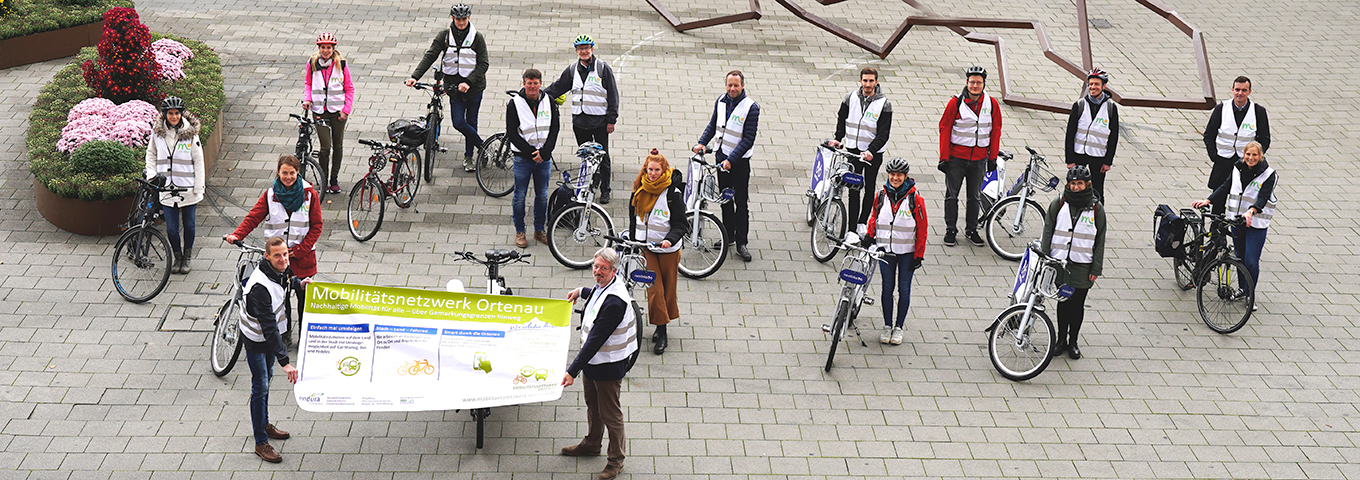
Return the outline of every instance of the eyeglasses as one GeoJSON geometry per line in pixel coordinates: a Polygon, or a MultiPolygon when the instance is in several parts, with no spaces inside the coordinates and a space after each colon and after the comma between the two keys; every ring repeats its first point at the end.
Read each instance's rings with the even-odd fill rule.
{"type": "Polygon", "coordinates": [[[592,264],[592,271],[604,271],[613,270],[614,268],[607,264],[602,266],[597,264],[592,264]]]}

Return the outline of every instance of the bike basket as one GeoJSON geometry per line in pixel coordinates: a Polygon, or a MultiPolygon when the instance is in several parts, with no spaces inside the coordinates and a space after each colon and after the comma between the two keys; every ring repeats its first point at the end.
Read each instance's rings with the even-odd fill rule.
{"type": "Polygon", "coordinates": [[[637,283],[650,284],[654,283],[657,275],[652,271],[638,269],[640,270],[635,270],[630,273],[629,278],[637,283]]]}
{"type": "Polygon", "coordinates": [[[703,178],[700,186],[702,195],[706,201],[718,203],[725,203],[731,201],[735,194],[733,189],[720,187],[716,175],[708,175],[703,178]]]}
{"type": "Polygon", "coordinates": [[[600,163],[598,159],[583,159],[580,165],[576,169],[562,171],[564,185],[575,188],[578,192],[590,188],[600,163]]]}
{"type": "Polygon", "coordinates": [[[1032,187],[1045,192],[1050,192],[1055,190],[1061,182],[1057,176],[1043,163],[1039,162],[1035,162],[1031,171],[1027,173],[1029,182],[1032,187]]]}
{"type": "Polygon", "coordinates": [[[388,138],[393,142],[405,145],[419,145],[425,142],[426,126],[426,122],[422,119],[399,119],[390,123],[387,127],[388,138]]]}
{"type": "Polygon", "coordinates": [[[865,273],[849,269],[845,269],[840,271],[840,278],[846,282],[858,285],[864,285],[868,283],[869,279],[865,273]]]}

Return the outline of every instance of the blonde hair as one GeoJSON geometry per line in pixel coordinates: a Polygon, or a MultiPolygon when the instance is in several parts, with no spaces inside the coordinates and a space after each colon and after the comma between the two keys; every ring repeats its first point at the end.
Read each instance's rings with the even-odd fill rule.
{"type": "Polygon", "coordinates": [[[1245,145],[1243,149],[1244,155],[1247,149],[1256,148],[1260,154],[1264,157],[1264,148],[1262,144],[1256,141],[1252,141],[1245,145]]]}
{"type": "Polygon", "coordinates": [[[646,167],[652,162],[659,162],[663,172],[669,172],[671,168],[667,158],[659,153],[658,149],[653,148],[648,156],[644,160],[638,175],[633,184],[633,190],[637,190],[642,184],[646,178],[646,167]]]}

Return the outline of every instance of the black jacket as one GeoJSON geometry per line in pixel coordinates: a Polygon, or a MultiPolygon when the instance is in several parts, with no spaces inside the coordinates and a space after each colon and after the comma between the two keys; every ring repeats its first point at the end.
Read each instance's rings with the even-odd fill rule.
{"type": "MultiPolygon", "coordinates": [[[[526,158],[531,157],[533,151],[538,150],[545,161],[550,160],[553,149],[556,143],[560,127],[559,111],[555,102],[547,102],[551,111],[551,122],[549,134],[542,148],[537,150],[523,138],[519,132],[519,116],[513,98],[507,104],[506,127],[507,137],[526,158]]],[[[528,100],[524,89],[520,89],[518,95],[528,100]]],[[[545,96],[547,92],[539,91],[539,101],[545,96]]],[[[537,102],[528,102],[531,108],[537,108],[537,102]]]]}
{"type": "MultiPolygon", "coordinates": [[[[891,131],[892,115],[891,101],[884,103],[878,122],[875,139],[867,146],[867,150],[876,154],[887,143],[891,131]]],[[[847,132],[846,123],[850,109],[849,102],[850,98],[848,94],[843,100],[839,108],[836,131],[834,137],[838,142],[843,140],[847,132]]],[[[880,90],[876,86],[875,94],[862,101],[865,106],[883,96],[880,90]]],[[[860,95],[861,90],[857,89],[852,95],[860,95]]],[[[848,145],[847,148],[858,152],[859,150],[848,145]]]]}
{"type": "MultiPolygon", "coordinates": [[[[576,378],[583,371],[589,379],[597,381],[606,381],[623,379],[628,369],[627,360],[595,365],[589,364],[589,360],[594,357],[612,334],[620,325],[629,306],[620,298],[612,296],[603,300],[591,331],[577,355],[566,372],[576,378]]],[[[599,287],[582,287],[581,298],[588,299],[599,287]]],[[[624,281],[616,276],[613,282],[624,281]]],[[[635,323],[641,320],[634,318],[635,323]]]]}
{"type": "MultiPolygon", "coordinates": [[[[256,284],[247,294],[245,300],[245,307],[246,313],[255,319],[259,319],[265,341],[261,343],[255,342],[242,335],[240,338],[248,352],[255,353],[274,353],[280,366],[290,365],[290,360],[287,350],[281,339],[278,323],[270,320],[274,318],[271,293],[266,286],[256,284]]],[[[291,268],[282,273],[277,273],[267,259],[261,259],[257,267],[269,280],[283,287],[286,293],[291,282],[292,273],[291,268]]],[[[291,308],[286,298],[283,301],[286,319],[291,317],[291,308]]]]}
{"type": "MultiPolygon", "coordinates": [[[[759,104],[753,102],[743,126],[742,137],[731,153],[731,158],[721,152],[721,139],[718,139],[718,144],[713,150],[717,161],[727,160],[734,164],[747,162],[744,158],[745,153],[752,148],[757,134],[760,110],[759,104]]],[[[711,115],[710,120],[697,143],[707,145],[709,141],[713,139],[717,131],[717,122],[721,121],[725,124],[728,119],[717,119],[716,101],[709,104],[711,115]]],[[[736,98],[731,98],[725,93],[717,99],[727,104],[727,110],[732,108],[749,95],[744,92],[736,98]]],[[[748,170],[750,165],[744,165],[748,170]]]]}
{"type": "MultiPolygon", "coordinates": [[[[573,115],[573,126],[582,129],[594,129],[617,123],[620,100],[615,75],[610,66],[605,61],[600,61],[601,68],[599,74],[602,83],[606,91],[606,114],[602,116],[585,114],[573,115]]],[[[577,59],[564,69],[558,79],[551,84],[543,86],[543,91],[550,97],[554,98],[571,91],[574,83],[573,68],[577,68],[584,80],[589,71],[594,69],[596,64],[596,58],[592,57],[588,63],[583,64],[577,59]]]]}
{"type": "MultiPolygon", "coordinates": [[[[1210,159],[1215,162],[1229,161],[1238,159],[1237,154],[1229,158],[1219,157],[1217,153],[1218,148],[1216,142],[1218,131],[1221,126],[1223,115],[1223,104],[1219,103],[1213,111],[1203,133],[1203,140],[1210,159]]],[[[1257,130],[1255,140],[1262,145],[1262,153],[1266,153],[1270,146],[1270,134],[1268,117],[1264,107],[1253,102],[1256,109],[1257,130]]],[[[1245,108],[1239,110],[1234,108],[1234,114],[1235,124],[1240,125],[1246,114],[1245,108]]]]}
{"type": "MultiPolygon", "coordinates": [[[[460,83],[465,82],[469,84],[468,94],[480,92],[486,88],[486,73],[489,68],[489,59],[486,43],[481,32],[477,32],[473,42],[472,49],[477,53],[477,63],[469,77],[465,79],[455,75],[445,79],[441,66],[435,66],[435,79],[455,88],[450,89],[449,95],[463,95],[455,87],[460,83]]],[[[456,35],[461,35],[465,36],[468,30],[458,31],[451,23],[448,29],[441,30],[435,37],[411,76],[418,81],[430,67],[444,55],[449,47],[449,33],[452,28],[456,35]]]]}
{"type": "MultiPolygon", "coordinates": [[[[683,174],[677,169],[673,169],[671,173],[671,184],[664,193],[666,197],[671,214],[670,230],[664,239],[675,245],[688,233],[689,223],[686,218],[686,206],[683,193],[686,185],[683,180],[683,174]]],[[[629,198],[628,213],[630,221],[628,232],[634,232],[637,228],[638,215],[635,210],[633,199],[629,198]]],[[[643,242],[646,239],[635,239],[643,242]]],[[[633,197],[637,196],[635,190],[633,197]]]]}
{"type": "MultiPolygon", "coordinates": [[[[1238,160],[1234,165],[1234,170],[1233,174],[1238,175],[1242,185],[1247,185],[1264,171],[1269,166],[1266,160],[1262,159],[1255,168],[1248,167],[1244,161],[1238,160]]],[[[1255,202],[1251,207],[1258,213],[1262,211],[1273,196],[1273,191],[1276,185],[1278,176],[1278,171],[1266,179],[1262,184],[1255,202]]],[[[1229,180],[1220,185],[1208,198],[1212,203],[1220,204],[1226,200],[1231,192],[1233,182],[1229,180]]]]}
{"type": "Polygon", "coordinates": [[[1065,158],[1067,164],[1098,165],[1112,165],[1119,139],[1119,123],[1117,107],[1108,93],[1102,93],[1101,102],[1097,103],[1090,102],[1090,96],[1085,96],[1074,103],[1069,115],[1065,139],[1065,158]],[[1102,157],[1095,157],[1083,154],[1079,154],[1074,151],[1074,143],[1080,117],[1084,110],[1084,103],[1091,103],[1091,115],[1096,115],[1101,103],[1110,102],[1108,114],[1110,123],[1110,132],[1106,148],[1106,154],[1102,157]]]}

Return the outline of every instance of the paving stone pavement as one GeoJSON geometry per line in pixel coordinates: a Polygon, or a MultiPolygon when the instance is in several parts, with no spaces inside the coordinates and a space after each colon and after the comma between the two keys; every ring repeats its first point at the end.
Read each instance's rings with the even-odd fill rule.
{"type": "MultiPolygon", "coordinates": [[[[489,40],[492,64],[481,120],[485,133],[503,126],[503,89],[517,88],[519,71],[532,66],[555,76],[573,58],[568,39],[591,32],[618,75],[624,103],[614,143],[617,186],[631,181],[646,150],[657,146],[676,163],[699,134],[727,69],[746,71],[749,92],[763,107],[752,185],[752,263],[731,260],[711,279],[681,282],[682,317],[664,357],[645,353],[623,387],[629,446],[625,477],[670,479],[952,477],[991,478],[1360,478],[1360,413],[1357,408],[1357,202],[1346,194],[1360,141],[1347,120],[1357,115],[1360,4],[1340,1],[1286,2],[1169,1],[1169,5],[1204,30],[1220,100],[1238,73],[1254,78],[1255,99],[1270,110],[1274,144],[1268,158],[1281,173],[1280,206],[1263,259],[1260,312],[1236,335],[1216,335],[1198,322],[1193,294],[1173,288],[1169,263],[1151,251],[1149,213],[1158,202],[1181,206],[1201,197],[1208,168],[1199,135],[1209,112],[1122,108],[1123,140],[1109,181],[1107,269],[1089,298],[1082,361],[1059,359],[1035,380],[1017,384],[998,377],[986,357],[983,329],[1003,307],[1013,267],[982,248],[941,246],[942,176],[932,168],[940,107],[962,87],[961,70],[974,62],[995,69],[993,51],[940,28],[915,28],[887,60],[879,60],[767,3],[761,20],[676,34],[641,0],[605,0],[594,4],[475,2],[473,21],[489,40]],[[895,348],[852,341],[829,374],[821,371],[829,341],[819,328],[832,314],[836,266],[810,259],[802,202],[812,146],[833,133],[835,107],[866,63],[877,67],[897,113],[889,152],[911,160],[932,221],[925,268],[917,273],[906,341],[895,348]]],[[[605,461],[556,455],[586,432],[580,389],[572,386],[557,402],[494,409],[480,452],[466,412],[315,414],[298,410],[284,381],[274,381],[273,419],[294,437],[277,443],[285,462],[265,465],[249,452],[248,372],[243,365],[221,380],[209,372],[205,321],[220,303],[236,257],[216,239],[235,225],[267,184],[271,160],[293,148],[288,118],[300,96],[300,68],[318,30],[335,31],[359,90],[342,177],[353,182],[365,153],[352,139],[378,137],[390,119],[420,115],[426,97],[401,85],[436,30],[446,25],[446,6],[377,0],[229,2],[143,0],[138,9],[152,29],[204,39],[222,55],[227,82],[226,139],[198,220],[200,253],[195,270],[147,305],[128,304],[112,291],[107,266],[114,239],[75,236],[48,225],[34,209],[23,134],[35,95],[63,60],[0,70],[0,167],[7,192],[0,217],[0,479],[490,479],[589,478],[605,461]]],[[[341,204],[326,205],[320,279],[429,289],[484,274],[477,267],[454,263],[451,251],[511,245],[510,199],[489,199],[446,156],[413,210],[399,210],[372,241],[357,244],[343,229],[341,204]]],[[[1089,9],[1114,27],[1092,30],[1097,62],[1128,95],[1194,96],[1198,91],[1189,44],[1171,25],[1130,1],[1092,0],[1089,9]]],[[[1057,52],[1078,59],[1072,4],[1003,0],[984,5],[951,0],[928,4],[945,15],[1034,18],[1045,21],[1057,52]]],[[[1074,98],[1081,84],[1041,57],[1032,32],[995,30],[1006,37],[1017,93],[1052,99],[1074,98]]],[[[1065,115],[1004,107],[1003,146],[1014,151],[1027,144],[1060,159],[1065,115]]],[[[902,3],[857,0],[811,10],[878,41],[914,11],[902,3]]],[[[542,245],[534,245],[533,265],[508,268],[511,285],[525,295],[558,297],[590,276],[558,266],[542,245]]],[[[684,20],[737,12],[744,1],[670,4],[684,20]]],[[[877,306],[864,309],[866,336],[878,325],[877,306]]],[[[609,206],[622,219],[623,200],[609,206]]]]}

